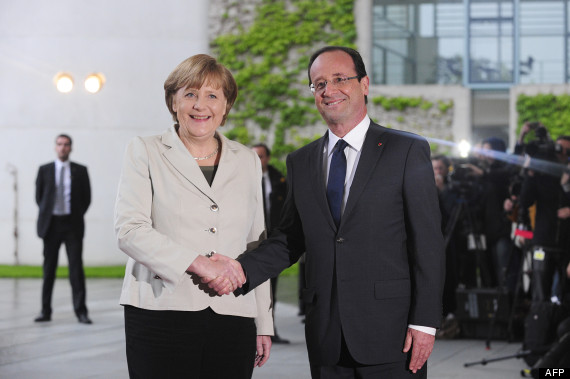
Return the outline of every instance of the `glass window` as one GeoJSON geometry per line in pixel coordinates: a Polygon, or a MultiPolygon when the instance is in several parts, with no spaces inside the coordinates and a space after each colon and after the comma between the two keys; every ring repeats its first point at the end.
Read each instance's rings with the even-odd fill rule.
{"type": "Polygon", "coordinates": [[[460,83],[462,79],[462,56],[464,52],[464,23],[463,0],[430,1],[414,0],[375,0],[373,6],[373,28],[372,77],[375,84],[437,84],[460,83]]]}
{"type": "Polygon", "coordinates": [[[564,14],[564,2],[560,1],[521,1],[520,8],[520,83],[526,84],[541,83],[565,83],[564,54],[564,47],[567,42],[564,14]]]}
{"type": "Polygon", "coordinates": [[[500,84],[507,86],[517,80],[521,83],[563,83],[569,80],[565,77],[570,69],[570,44],[568,32],[570,28],[570,0],[373,0],[373,15],[372,78],[375,84],[460,84],[464,82],[464,62],[467,58],[468,75],[465,82],[479,86],[487,84],[493,86],[500,84]],[[469,17],[467,26],[465,22],[467,9],[469,17]],[[515,45],[518,49],[518,56],[515,56],[515,45]],[[470,38],[466,40],[467,30],[470,38]]]}
{"type": "Polygon", "coordinates": [[[514,83],[514,33],[512,11],[512,1],[503,0],[483,1],[470,1],[469,28],[470,32],[469,67],[469,83],[514,83]]]}

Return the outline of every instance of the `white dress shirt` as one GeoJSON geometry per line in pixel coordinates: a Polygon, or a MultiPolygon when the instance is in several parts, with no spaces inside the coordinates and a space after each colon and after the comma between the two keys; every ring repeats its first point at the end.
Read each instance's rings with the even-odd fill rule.
{"type": "MultiPolygon", "coordinates": [[[[367,114],[360,123],[350,131],[342,138],[348,145],[344,150],[347,162],[347,167],[342,205],[341,208],[341,214],[343,213],[350,191],[351,187],[361,154],[362,148],[370,123],[370,119],[367,114]]],[[[324,155],[323,164],[327,166],[322,168],[325,175],[325,184],[328,184],[328,179],[331,160],[335,145],[340,138],[333,133],[329,129],[328,134],[328,143],[324,148],[323,153],[324,155]]],[[[436,328],[428,327],[414,325],[408,325],[410,328],[418,330],[435,336],[436,328]]]]}

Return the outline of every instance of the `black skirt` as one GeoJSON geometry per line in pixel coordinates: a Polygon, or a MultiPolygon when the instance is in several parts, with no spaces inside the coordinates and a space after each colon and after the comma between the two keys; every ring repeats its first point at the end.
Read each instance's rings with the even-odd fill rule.
{"type": "Polygon", "coordinates": [[[124,306],[125,319],[126,353],[130,378],[197,378],[201,379],[238,378],[248,379],[252,376],[256,351],[256,326],[253,318],[217,314],[209,308],[201,311],[159,311],[142,309],[131,306],[124,306]]]}

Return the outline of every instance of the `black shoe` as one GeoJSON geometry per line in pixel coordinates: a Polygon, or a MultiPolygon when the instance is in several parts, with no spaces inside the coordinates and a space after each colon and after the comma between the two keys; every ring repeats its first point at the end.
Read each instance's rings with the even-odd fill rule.
{"type": "Polygon", "coordinates": [[[33,320],[36,322],[46,322],[51,321],[51,315],[46,314],[42,312],[33,320]]]}
{"type": "Polygon", "coordinates": [[[272,336],[271,335],[271,340],[273,344],[289,344],[290,342],[289,340],[281,338],[280,336],[276,335],[272,336]]]}
{"type": "Polygon", "coordinates": [[[86,314],[82,314],[78,316],[78,319],[79,323],[86,324],[92,324],[92,322],[88,317],[86,314]]]}

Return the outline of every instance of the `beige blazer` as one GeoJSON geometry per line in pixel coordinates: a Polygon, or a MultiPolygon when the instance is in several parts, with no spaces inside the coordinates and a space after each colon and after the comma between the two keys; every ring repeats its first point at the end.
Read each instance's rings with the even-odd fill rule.
{"type": "Polygon", "coordinates": [[[221,135],[221,159],[211,188],[196,162],[185,147],[172,127],[160,135],[134,138],[127,147],[122,169],[115,209],[115,227],[119,248],[129,256],[120,300],[121,304],[152,310],[171,310],[196,311],[211,307],[216,313],[255,318],[258,335],[274,335],[269,280],[245,296],[228,295],[220,297],[206,292],[207,288],[185,272],[196,257],[214,251],[234,258],[257,245],[265,237],[261,178],[262,172],[259,158],[252,150],[221,135]]]}

